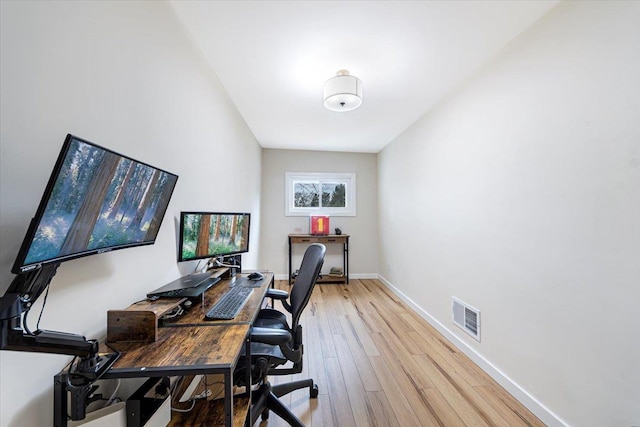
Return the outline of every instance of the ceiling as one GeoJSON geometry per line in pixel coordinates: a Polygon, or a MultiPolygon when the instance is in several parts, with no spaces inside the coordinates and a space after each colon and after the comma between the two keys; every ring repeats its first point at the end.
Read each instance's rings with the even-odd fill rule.
{"type": "Polygon", "coordinates": [[[260,144],[266,148],[364,152],[376,153],[432,108],[448,93],[475,72],[499,50],[554,6],[558,1],[212,1],[191,1],[173,0],[172,5],[260,144]],[[333,112],[323,108],[322,91],[324,82],[342,68],[361,79],[363,86],[363,104],[359,109],[348,112],[333,112]]]}

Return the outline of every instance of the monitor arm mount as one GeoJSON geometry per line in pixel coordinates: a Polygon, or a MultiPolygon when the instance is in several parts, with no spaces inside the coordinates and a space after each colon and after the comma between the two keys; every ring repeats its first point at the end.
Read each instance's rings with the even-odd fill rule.
{"type": "Polygon", "coordinates": [[[241,259],[239,254],[233,254],[231,255],[220,255],[210,258],[207,264],[207,268],[214,268],[219,267],[228,268],[232,271],[232,275],[235,275],[235,270],[238,270],[238,273],[241,269],[241,259]]]}
{"type": "Polygon", "coordinates": [[[0,299],[0,350],[6,350],[48,353],[77,356],[77,362],[70,367],[68,385],[75,401],[82,403],[72,408],[72,419],[84,419],[85,409],[84,402],[91,389],[91,383],[97,380],[111,367],[118,357],[119,353],[99,354],[99,343],[95,340],[87,340],[84,336],[62,332],[43,330],[30,331],[26,322],[26,318],[33,304],[37,299],[47,288],[56,272],[59,264],[51,264],[19,274],[14,279],[4,295],[0,299]]]}
{"type": "Polygon", "coordinates": [[[235,264],[231,264],[225,263],[224,257],[220,257],[222,258],[222,260],[218,258],[214,258],[211,263],[218,267],[234,268],[240,268],[240,266],[235,264]]]}

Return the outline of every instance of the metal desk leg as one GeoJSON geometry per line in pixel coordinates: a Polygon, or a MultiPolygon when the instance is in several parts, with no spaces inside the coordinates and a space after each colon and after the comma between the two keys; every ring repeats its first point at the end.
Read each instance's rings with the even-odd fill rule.
{"type": "Polygon", "coordinates": [[[247,390],[246,393],[249,399],[249,407],[245,421],[245,427],[251,427],[252,413],[252,401],[251,370],[251,342],[248,336],[245,343],[245,358],[246,362],[245,365],[247,390]]]}
{"type": "Polygon", "coordinates": [[[233,374],[232,370],[231,370],[224,373],[224,380],[225,396],[224,400],[225,414],[225,427],[232,427],[233,425],[233,374]]]}
{"type": "Polygon", "coordinates": [[[349,250],[348,245],[349,247],[349,238],[347,237],[345,241],[344,248],[344,260],[343,260],[345,267],[346,283],[349,284],[349,258],[348,254],[349,250]]]}
{"type": "Polygon", "coordinates": [[[65,373],[58,373],[54,378],[54,427],[67,427],[67,417],[68,395],[66,386],[67,374],[65,373]]]}
{"type": "Polygon", "coordinates": [[[292,246],[291,237],[289,237],[288,240],[289,258],[289,262],[288,275],[289,275],[288,279],[288,283],[291,288],[292,282],[292,246]]]}

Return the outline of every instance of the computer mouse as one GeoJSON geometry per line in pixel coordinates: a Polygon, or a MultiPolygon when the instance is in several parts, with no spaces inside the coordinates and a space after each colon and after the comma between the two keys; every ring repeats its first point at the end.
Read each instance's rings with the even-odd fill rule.
{"type": "Polygon", "coordinates": [[[252,272],[254,273],[250,273],[248,277],[249,280],[257,281],[262,280],[264,276],[259,272],[252,272]]]}

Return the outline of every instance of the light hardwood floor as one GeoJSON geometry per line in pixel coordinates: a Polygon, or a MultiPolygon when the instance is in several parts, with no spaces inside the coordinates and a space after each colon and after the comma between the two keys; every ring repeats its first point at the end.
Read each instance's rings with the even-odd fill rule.
{"type": "MultiPolygon", "coordinates": [[[[294,376],[270,377],[274,384],[298,378],[313,378],[319,386],[318,399],[309,399],[308,390],[297,391],[281,398],[308,427],[389,426],[544,426],[544,424],[450,343],[424,320],[377,280],[351,280],[349,285],[320,284],[316,286],[302,319],[305,348],[304,373],[294,376]]],[[[258,421],[255,425],[274,427],[287,425],[278,417],[272,413],[266,423],[258,421]]],[[[276,281],[276,287],[287,290],[287,281],[276,281]]]]}

